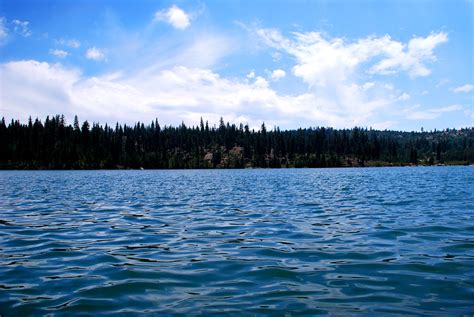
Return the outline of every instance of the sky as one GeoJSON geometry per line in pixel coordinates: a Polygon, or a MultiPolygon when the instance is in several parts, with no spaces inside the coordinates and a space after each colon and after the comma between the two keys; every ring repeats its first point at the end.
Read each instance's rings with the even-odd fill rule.
{"type": "Polygon", "coordinates": [[[0,0],[0,116],[25,122],[30,117],[43,119],[48,115],[64,114],[70,124],[76,114],[80,120],[104,124],[150,122],[157,117],[161,125],[197,125],[201,117],[212,125],[218,123],[220,117],[232,123],[246,123],[257,129],[264,122],[268,128],[290,129],[321,126],[340,128],[360,127],[412,131],[470,127],[474,126],[474,4],[473,0],[429,1],[368,1],[242,0],[186,1],[110,0],[44,1],[0,0]]]}

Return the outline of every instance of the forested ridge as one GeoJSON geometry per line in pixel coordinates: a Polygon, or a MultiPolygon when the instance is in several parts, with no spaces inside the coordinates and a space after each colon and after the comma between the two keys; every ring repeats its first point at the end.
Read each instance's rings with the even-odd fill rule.
{"type": "Polygon", "coordinates": [[[211,127],[201,119],[200,125],[187,127],[184,123],[176,127],[160,125],[157,119],[147,125],[139,122],[132,126],[126,125],[104,126],[97,123],[79,122],[77,115],[72,124],[67,124],[64,116],[55,115],[42,121],[37,119],[23,123],[13,119],[8,125],[3,117],[0,123],[0,169],[84,169],[151,168],[164,169],[185,168],[304,167],[381,166],[401,165],[468,164],[474,163],[474,128],[448,129],[440,131],[418,132],[381,131],[357,127],[350,129],[337,129],[321,127],[281,131],[278,127],[268,130],[264,123],[257,132],[242,124],[238,125],[226,123],[221,119],[219,125],[211,127]]]}

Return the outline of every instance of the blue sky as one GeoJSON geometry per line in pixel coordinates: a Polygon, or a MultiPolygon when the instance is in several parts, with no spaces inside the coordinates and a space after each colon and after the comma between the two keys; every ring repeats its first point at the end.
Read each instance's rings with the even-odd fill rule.
{"type": "Polygon", "coordinates": [[[47,115],[64,114],[70,121],[76,113],[80,119],[103,123],[151,122],[156,116],[162,124],[197,124],[201,116],[214,125],[221,116],[227,121],[258,127],[264,121],[269,127],[278,126],[283,129],[314,126],[351,127],[356,126],[403,130],[458,128],[474,125],[474,63],[473,59],[474,5],[472,1],[198,1],[9,1],[1,0],[0,5],[0,116],[25,120],[30,116],[43,118],[47,115]]]}

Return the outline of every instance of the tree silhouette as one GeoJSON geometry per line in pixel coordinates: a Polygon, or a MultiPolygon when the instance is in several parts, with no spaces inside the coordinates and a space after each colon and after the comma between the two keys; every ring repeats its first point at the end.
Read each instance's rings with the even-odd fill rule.
{"type": "Polygon", "coordinates": [[[381,131],[359,128],[337,130],[332,128],[318,127],[281,131],[277,126],[269,131],[263,122],[258,131],[251,130],[248,124],[227,124],[221,117],[218,127],[209,127],[209,123],[201,118],[198,126],[187,126],[184,122],[177,127],[169,126],[162,127],[156,118],[149,126],[139,122],[132,126],[116,124],[114,128],[84,121],[81,125],[76,115],[72,125],[68,125],[64,116],[56,115],[42,121],[29,119],[25,125],[14,119],[7,125],[4,117],[0,122],[0,169],[87,169],[110,168],[182,168],[303,167],[321,167],[422,164],[431,165],[439,163],[468,164],[474,162],[474,129],[447,130],[418,133],[413,132],[381,131]]]}

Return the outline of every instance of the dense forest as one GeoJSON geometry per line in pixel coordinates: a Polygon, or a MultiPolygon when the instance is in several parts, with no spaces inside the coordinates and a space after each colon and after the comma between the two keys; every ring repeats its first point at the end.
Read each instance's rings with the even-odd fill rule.
{"type": "Polygon", "coordinates": [[[338,129],[320,127],[282,131],[278,128],[268,130],[264,123],[257,132],[244,124],[237,125],[226,123],[221,119],[219,126],[211,126],[202,120],[199,126],[188,127],[183,123],[177,127],[160,125],[156,119],[148,125],[139,122],[132,126],[125,125],[103,126],[96,123],[91,125],[86,121],[81,124],[76,116],[72,125],[66,123],[64,116],[57,115],[43,120],[29,120],[26,124],[14,119],[7,125],[4,118],[0,121],[0,169],[83,169],[152,168],[162,169],[186,168],[305,167],[378,166],[404,165],[465,164],[474,163],[474,128],[421,132],[380,131],[356,127],[351,129],[338,129]]]}

